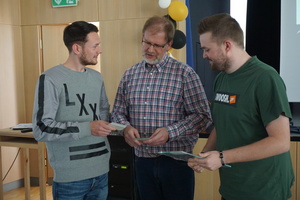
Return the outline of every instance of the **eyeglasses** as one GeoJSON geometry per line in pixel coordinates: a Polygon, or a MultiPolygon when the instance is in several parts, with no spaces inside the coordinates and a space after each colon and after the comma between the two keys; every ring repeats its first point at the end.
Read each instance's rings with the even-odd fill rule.
{"type": "Polygon", "coordinates": [[[143,47],[148,48],[152,47],[151,46],[155,49],[157,50],[162,49],[168,44],[168,42],[163,45],[154,44],[147,41],[142,40],[143,47]]]}

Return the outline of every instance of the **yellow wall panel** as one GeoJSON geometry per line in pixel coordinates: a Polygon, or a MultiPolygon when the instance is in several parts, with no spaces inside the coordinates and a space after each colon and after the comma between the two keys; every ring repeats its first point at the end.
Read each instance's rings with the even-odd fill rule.
{"type": "Polygon", "coordinates": [[[0,0],[0,24],[7,24],[16,25],[20,25],[20,4],[19,0],[0,0]]]}
{"type": "Polygon", "coordinates": [[[17,26],[5,25],[0,25],[0,46],[5,48],[1,51],[0,58],[0,67],[1,71],[0,76],[0,111],[1,115],[0,120],[0,127],[6,127],[11,126],[20,121],[25,120],[24,86],[23,69],[22,45],[21,34],[21,28],[17,26]]]}
{"type": "MultiPolygon", "coordinates": [[[[295,175],[295,179],[297,176],[297,162],[299,162],[299,153],[297,151],[297,144],[300,142],[291,142],[290,151],[292,160],[292,164],[294,171],[295,175]]],[[[292,198],[288,199],[291,200],[298,200],[297,195],[297,193],[299,189],[299,187],[297,187],[297,184],[296,181],[291,189],[292,193],[292,198]]],[[[300,193],[299,194],[300,196],[300,193]]]]}
{"type": "Polygon", "coordinates": [[[67,59],[69,54],[67,49],[64,44],[63,39],[63,33],[65,26],[66,28],[66,23],[65,25],[49,26],[43,25],[42,28],[42,36],[43,56],[43,67],[42,71],[46,71],[46,70],[55,66],[59,64],[63,64],[67,59]]]}
{"type": "Polygon", "coordinates": [[[142,27],[146,19],[142,19],[138,20],[123,20],[105,21],[100,23],[100,29],[103,49],[103,53],[101,55],[101,71],[104,77],[106,90],[111,107],[112,107],[119,82],[125,70],[138,62],[142,59],[141,52],[142,27]]]}
{"type": "Polygon", "coordinates": [[[167,9],[163,9],[159,7],[158,2],[159,1],[147,0],[129,0],[123,1],[125,0],[99,0],[99,20],[112,20],[125,19],[146,18],[151,16],[155,14],[163,16],[163,15],[167,14],[167,9]]]}
{"type": "Polygon", "coordinates": [[[37,80],[41,71],[41,67],[42,59],[40,55],[40,41],[41,37],[40,28],[39,26],[23,26],[22,29],[23,46],[24,76],[24,80],[26,109],[26,122],[30,123],[32,120],[33,103],[35,86],[37,80]]]}
{"type": "MultiPolygon", "coordinates": [[[[1,52],[0,57],[0,71],[1,69],[0,78],[0,128],[6,128],[12,126],[25,120],[25,110],[24,89],[23,66],[22,48],[21,29],[19,26],[10,25],[6,25],[0,24],[0,46],[4,48],[1,52]]],[[[17,148],[3,148],[2,155],[3,170],[2,173],[6,174],[12,162],[13,156],[17,154],[17,148]]],[[[20,162],[20,158],[19,156],[16,162],[11,171],[4,181],[6,183],[14,181],[20,179],[22,175],[21,171],[20,162]]]]}
{"type": "Polygon", "coordinates": [[[40,11],[39,8],[39,1],[37,0],[20,0],[21,16],[21,24],[24,25],[34,25],[39,24],[40,19],[39,16],[40,11]]]}
{"type": "Polygon", "coordinates": [[[24,1],[21,1],[22,17],[22,24],[25,25],[48,24],[59,24],[70,23],[74,21],[82,20],[89,21],[98,21],[98,0],[83,0],[79,1],[77,6],[53,8],[50,0],[48,1],[42,0],[44,1],[38,0],[28,0],[24,1]]]}

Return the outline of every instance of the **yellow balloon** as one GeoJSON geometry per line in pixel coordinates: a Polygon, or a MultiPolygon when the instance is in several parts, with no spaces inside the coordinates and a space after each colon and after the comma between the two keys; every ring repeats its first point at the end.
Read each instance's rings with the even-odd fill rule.
{"type": "Polygon", "coordinates": [[[185,19],[188,15],[188,9],[187,7],[183,2],[179,1],[175,1],[171,2],[171,3],[168,8],[168,13],[172,19],[174,19],[176,21],[181,21],[185,19]]]}
{"type": "Polygon", "coordinates": [[[171,54],[173,53],[171,53],[167,55],[171,56],[170,57],[177,60],[178,59],[171,54]]]}
{"type": "Polygon", "coordinates": [[[167,53],[169,56],[175,59],[176,59],[172,54],[173,48],[170,48],[170,49],[167,53]]]}

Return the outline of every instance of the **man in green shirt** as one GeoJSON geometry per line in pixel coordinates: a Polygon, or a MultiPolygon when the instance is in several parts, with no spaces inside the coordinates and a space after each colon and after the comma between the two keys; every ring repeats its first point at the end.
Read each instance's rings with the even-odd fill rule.
{"type": "Polygon", "coordinates": [[[212,114],[215,127],[211,133],[205,146],[200,154],[205,159],[190,159],[188,164],[197,172],[201,172],[205,169],[212,170],[219,169],[221,185],[219,190],[223,200],[285,200],[291,197],[290,189],[294,180],[294,175],[291,162],[290,151],[290,138],[289,121],[291,115],[284,82],[274,68],[260,61],[256,56],[252,57],[244,50],[243,33],[237,21],[227,14],[219,14],[203,19],[198,26],[201,46],[203,50],[203,57],[209,60],[212,70],[221,71],[214,82],[214,99],[212,103],[212,114]],[[225,167],[228,163],[232,167],[225,167]]]}

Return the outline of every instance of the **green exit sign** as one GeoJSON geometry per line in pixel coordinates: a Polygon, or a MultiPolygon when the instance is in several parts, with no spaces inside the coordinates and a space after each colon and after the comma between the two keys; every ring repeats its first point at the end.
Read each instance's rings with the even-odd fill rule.
{"type": "Polygon", "coordinates": [[[73,6],[77,6],[77,1],[79,0],[52,0],[52,7],[62,7],[73,6]]]}

